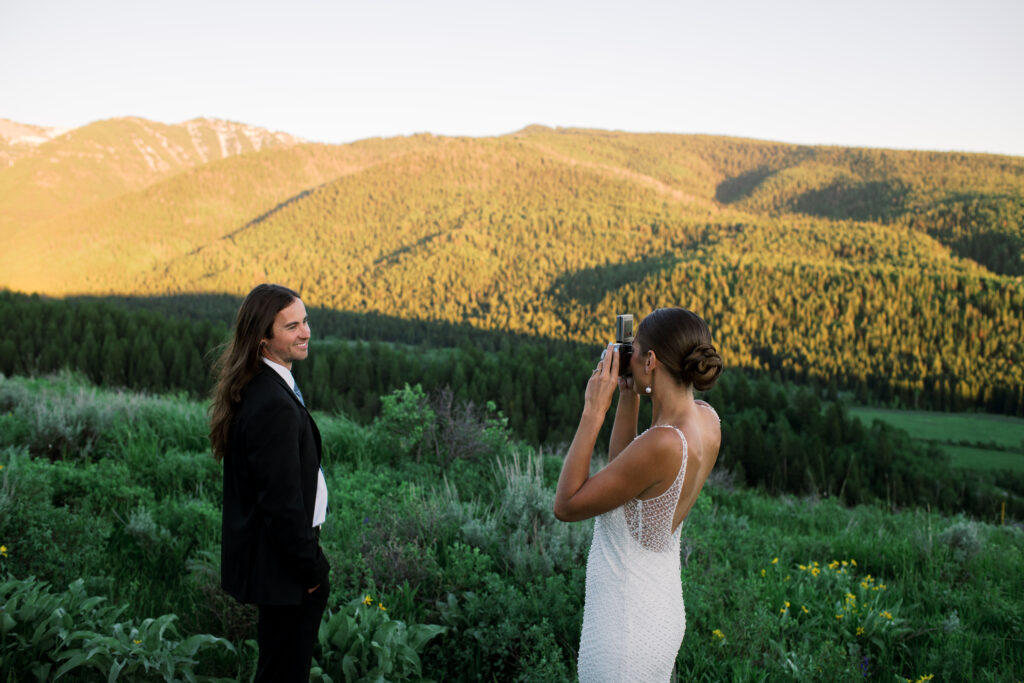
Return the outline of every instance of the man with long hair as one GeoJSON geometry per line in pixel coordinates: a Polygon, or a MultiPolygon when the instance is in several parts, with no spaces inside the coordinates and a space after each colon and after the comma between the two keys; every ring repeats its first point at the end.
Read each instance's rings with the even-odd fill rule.
{"type": "Polygon", "coordinates": [[[322,439],[290,371],[294,362],[307,358],[310,329],[304,304],[297,293],[280,285],[260,284],[247,295],[237,314],[234,332],[216,366],[217,380],[212,397],[210,438],[215,459],[224,463],[222,533],[222,588],[239,601],[257,604],[259,613],[257,631],[259,651],[256,681],[308,681],[313,648],[329,591],[329,565],[319,545],[319,529],[326,516],[327,492],[320,464],[322,439]]]}

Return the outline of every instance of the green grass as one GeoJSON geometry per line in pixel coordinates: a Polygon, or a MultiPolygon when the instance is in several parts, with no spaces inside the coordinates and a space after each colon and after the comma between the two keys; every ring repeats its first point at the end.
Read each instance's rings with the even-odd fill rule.
{"type": "Polygon", "coordinates": [[[962,446],[946,444],[939,444],[940,448],[952,458],[952,464],[956,467],[967,469],[986,470],[1008,470],[1024,472],[1024,454],[1018,452],[994,450],[969,446],[962,446]]]}
{"type": "Polygon", "coordinates": [[[1024,472],[1024,418],[985,414],[895,410],[870,407],[851,407],[849,413],[860,418],[867,426],[877,420],[904,430],[914,439],[936,444],[951,457],[955,466],[970,469],[988,470],[995,469],[1007,469],[1024,472]]]}

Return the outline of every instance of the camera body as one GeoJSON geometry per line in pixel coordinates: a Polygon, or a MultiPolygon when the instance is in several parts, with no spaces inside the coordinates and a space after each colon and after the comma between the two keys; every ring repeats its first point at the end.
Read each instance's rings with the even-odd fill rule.
{"type": "MultiPolygon", "coordinates": [[[[613,348],[619,350],[619,375],[624,377],[631,376],[630,361],[632,355],[634,335],[633,332],[633,316],[630,314],[619,314],[616,319],[616,331],[615,344],[613,348]]],[[[602,352],[601,359],[605,357],[607,349],[602,352]]]]}

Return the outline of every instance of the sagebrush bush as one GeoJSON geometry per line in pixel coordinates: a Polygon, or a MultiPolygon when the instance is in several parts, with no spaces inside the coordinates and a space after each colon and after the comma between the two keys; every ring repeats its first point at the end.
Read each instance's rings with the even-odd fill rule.
{"type": "Polygon", "coordinates": [[[979,553],[983,544],[983,539],[979,531],[979,525],[971,520],[960,518],[936,536],[938,541],[947,545],[951,550],[954,562],[962,567],[979,553]]]}

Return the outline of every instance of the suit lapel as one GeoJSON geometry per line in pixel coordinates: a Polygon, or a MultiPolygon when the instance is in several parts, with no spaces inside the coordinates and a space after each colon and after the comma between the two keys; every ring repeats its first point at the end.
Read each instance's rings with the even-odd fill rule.
{"type": "Polygon", "coordinates": [[[317,449],[317,462],[320,463],[322,458],[322,445],[321,436],[315,421],[305,405],[300,401],[295,393],[279,373],[278,373],[263,362],[261,371],[269,374],[279,387],[283,388],[294,402],[306,413],[309,424],[313,433],[317,449]]]}

